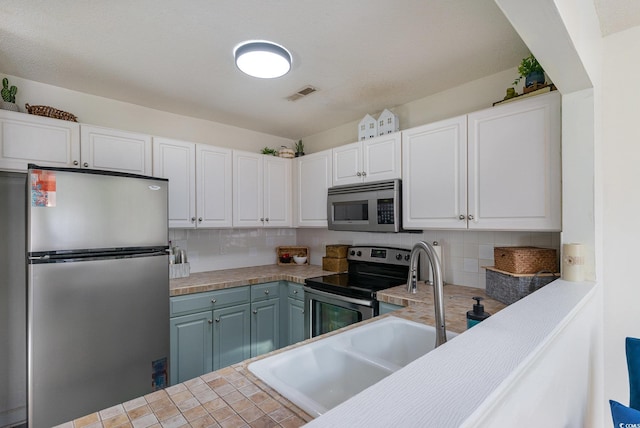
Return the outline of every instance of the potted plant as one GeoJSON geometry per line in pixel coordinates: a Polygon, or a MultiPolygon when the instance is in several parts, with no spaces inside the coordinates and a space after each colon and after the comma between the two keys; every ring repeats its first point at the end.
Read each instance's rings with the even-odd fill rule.
{"type": "Polygon", "coordinates": [[[264,147],[261,151],[262,154],[267,155],[277,156],[277,150],[272,148],[266,147],[264,147]]]}
{"type": "Polygon", "coordinates": [[[13,84],[10,88],[8,78],[5,77],[2,81],[3,87],[1,91],[2,100],[2,104],[0,106],[3,109],[15,111],[20,111],[15,103],[15,96],[17,92],[17,87],[13,84]]]}
{"type": "Polygon", "coordinates": [[[518,67],[518,71],[520,75],[513,83],[514,86],[518,84],[523,77],[525,77],[525,87],[529,87],[534,85],[536,83],[544,84],[545,82],[544,71],[542,67],[534,56],[533,53],[527,57],[522,59],[521,63],[518,67]]]}
{"type": "Polygon", "coordinates": [[[295,144],[295,156],[297,157],[304,156],[304,146],[302,141],[301,139],[296,143],[295,144]]]}

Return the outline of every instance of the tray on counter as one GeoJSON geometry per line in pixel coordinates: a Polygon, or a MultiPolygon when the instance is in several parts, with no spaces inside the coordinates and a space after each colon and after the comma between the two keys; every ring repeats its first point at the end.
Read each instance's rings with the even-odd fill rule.
{"type": "Polygon", "coordinates": [[[280,246],[276,248],[277,258],[277,264],[286,266],[287,265],[302,266],[310,264],[310,255],[308,247],[300,246],[280,246]],[[305,263],[299,265],[293,261],[293,256],[303,256],[308,258],[305,263]],[[285,254],[289,254],[290,258],[290,262],[283,261],[281,257],[285,254]]]}

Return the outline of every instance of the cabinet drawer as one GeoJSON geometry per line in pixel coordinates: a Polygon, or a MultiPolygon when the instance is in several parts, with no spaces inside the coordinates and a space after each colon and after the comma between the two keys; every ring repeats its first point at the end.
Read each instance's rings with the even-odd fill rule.
{"type": "Polygon", "coordinates": [[[278,282],[263,283],[265,284],[253,285],[251,288],[251,302],[273,298],[278,297],[281,284],[278,282]]]}
{"type": "Polygon", "coordinates": [[[290,282],[288,284],[288,296],[294,299],[303,300],[304,298],[304,293],[303,286],[304,285],[290,282]]]}
{"type": "Polygon", "coordinates": [[[248,303],[250,296],[250,289],[248,286],[240,287],[182,296],[172,297],[170,300],[170,316],[174,316],[209,309],[215,309],[237,304],[248,303]]]}

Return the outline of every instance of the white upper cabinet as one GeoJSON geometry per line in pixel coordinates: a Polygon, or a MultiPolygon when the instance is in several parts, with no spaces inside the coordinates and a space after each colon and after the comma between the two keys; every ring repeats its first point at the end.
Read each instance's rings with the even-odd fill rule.
{"type": "Polygon", "coordinates": [[[298,227],[327,227],[327,191],[332,183],[332,150],[327,150],[300,157],[294,159],[293,195],[294,199],[294,225],[298,227]]]}
{"type": "Polygon", "coordinates": [[[81,124],[81,167],[86,168],[114,171],[137,174],[152,175],[152,138],[148,135],[86,125],[81,124]]]}
{"type": "Polygon", "coordinates": [[[423,228],[561,231],[561,205],[560,94],[554,92],[549,94],[512,102],[463,116],[403,131],[403,227],[410,229],[423,228]]]}
{"type": "Polygon", "coordinates": [[[78,123],[5,110],[0,110],[0,168],[9,170],[26,171],[29,163],[53,167],[70,167],[79,166],[80,160],[80,127],[78,123]]]}
{"type": "Polygon", "coordinates": [[[232,195],[231,188],[231,150],[207,145],[155,137],[153,141],[154,165],[154,176],[165,178],[169,179],[169,227],[176,228],[213,228],[230,227],[232,223],[231,210],[232,195]]]}
{"type": "Polygon", "coordinates": [[[545,230],[554,231],[561,230],[561,131],[560,96],[558,92],[552,92],[473,113],[468,116],[468,214],[469,228],[477,229],[545,230]]]}
{"type": "Polygon", "coordinates": [[[393,133],[342,146],[333,149],[333,178],[332,182],[333,186],[400,178],[401,176],[401,133],[393,133]]]}
{"type": "Polygon", "coordinates": [[[291,160],[282,158],[240,151],[233,151],[233,227],[291,227],[291,160]]]}
{"type": "Polygon", "coordinates": [[[403,181],[403,228],[448,228],[455,229],[467,227],[467,116],[458,117],[402,131],[403,181]]]}

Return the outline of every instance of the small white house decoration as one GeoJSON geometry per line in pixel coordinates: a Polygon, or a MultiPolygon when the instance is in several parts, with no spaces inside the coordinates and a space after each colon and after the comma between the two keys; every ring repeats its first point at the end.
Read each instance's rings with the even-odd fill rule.
{"type": "Polygon", "coordinates": [[[378,119],[377,125],[378,131],[378,135],[383,135],[393,133],[399,131],[399,121],[398,116],[386,108],[380,115],[378,119]]]}
{"type": "Polygon", "coordinates": [[[377,120],[370,115],[368,114],[360,121],[358,129],[358,137],[360,141],[367,139],[376,137],[378,135],[377,130],[377,120]]]}

